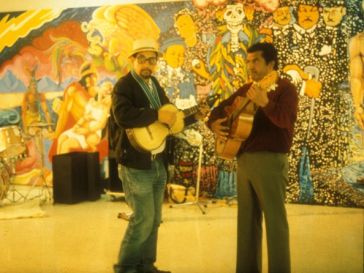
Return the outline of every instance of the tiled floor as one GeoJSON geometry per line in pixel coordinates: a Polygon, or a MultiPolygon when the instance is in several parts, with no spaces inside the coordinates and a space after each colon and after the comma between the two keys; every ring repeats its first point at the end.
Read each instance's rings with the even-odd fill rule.
{"type": "MultiPolygon", "coordinates": [[[[125,220],[117,219],[117,213],[129,210],[124,202],[112,202],[105,198],[95,202],[85,202],[73,205],[48,205],[43,207],[48,216],[43,218],[8,220],[0,220],[0,273],[112,273],[112,266],[116,259],[121,239],[127,225],[125,220]]],[[[207,212],[204,216],[196,205],[171,208],[165,203],[163,221],[160,230],[157,267],[168,269],[175,273],[233,273],[235,268],[236,228],[236,206],[227,206],[222,203],[208,205],[207,212]]],[[[292,273],[363,273],[363,209],[311,206],[287,204],[289,218],[291,239],[292,273]]],[[[267,272],[266,255],[264,255],[263,272],[267,272]]]]}

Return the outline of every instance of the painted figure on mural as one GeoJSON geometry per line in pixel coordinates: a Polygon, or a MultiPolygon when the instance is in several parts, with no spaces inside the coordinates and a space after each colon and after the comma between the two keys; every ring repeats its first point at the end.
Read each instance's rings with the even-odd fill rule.
{"type": "Polygon", "coordinates": [[[16,183],[23,184],[28,183],[32,183],[34,178],[39,177],[39,169],[46,167],[42,165],[44,153],[44,137],[48,137],[53,133],[51,115],[50,115],[47,104],[45,94],[39,92],[35,75],[37,68],[36,66],[30,71],[31,77],[27,91],[25,93],[22,101],[21,110],[24,134],[24,143],[26,147],[26,151],[21,159],[17,160],[15,167],[15,173],[21,175],[15,177],[16,183]],[[45,134],[45,130],[47,130],[47,134],[45,134]]]}
{"type": "MultiPolygon", "coordinates": [[[[349,49],[350,79],[349,77],[352,99],[354,120],[354,124],[352,127],[352,136],[350,149],[352,155],[347,166],[343,170],[343,175],[345,180],[355,186],[356,186],[364,192],[363,188],[359,186],[364,184],[364,31],[358,33],[349,40],[349,49]]],[[[362,11],[364,15],[364,1],[362,1],[362,11]]]]}
{"type": "Polygon", "coordinates": [[[328,85],[333,88],[336,88],[338,84],[341,84],[345,81],[347,81],[348,74],[347,63],[347,37],[343,31],[341,24],[346,14],[346,8],[343,0],[333,1],[325,0],[320,2],[322,10],[321,15],[323,19],[324,25],[319,28],[319,40],[321,45],[321,49],[319,53],[325,63],[325,67],[328,75],[324,79],[326,85],[328,85]]]}
{"type": "Polygon", "coordinates": [[[292,59],[297,57],[297,60],[304,58],[312,62],[311,58],[318,55],[317,51],[318,49],[318,42],[316,38],[317,34],[317,29],[319,21],[319,7],[315,1],[306,0],[300,3],[293,11],[296,17],[296,22],[292,26],[291,32],[289,36],[291,47],[291,52],[286,52],[292,59]],[[304,55],[300,56],[303,51],[304,55]]]}
{"type": "Polygon", "coordinates": [[[288,37],[291,25],[293,24],[293,19],[291,7],[287,5],[283,6],[281,6],[276,9],[273,13],[273,23],[271,27],[273,32],[273,42],[279,51],[278,54],[280,54],[280,52],[285,52],[289,50],[290,49],[289,40],[285,37],[288,37]]]}
{"type": "Polygon", "coordinates": [[[205,45],[203,44],[199,35],[196,19],[191,11],[187,9],[183,9],[178,12],[174,17],[174,26],[178,35],[183,39],[186,45],[186,53],[184,67],[185,71],[191,71],[194,73],[195,83],[197,85],[201,85],[203,86],[208,85],[210,77],[209,73],[208,73],[204,59],[206,55],[207,50],[205,45]]]}
{"type": "Polygon", "coordinates": [[[318,56],[319,46],[317,38],[317,30],[320,16],[319,11],[319,7],[315,1],[301,1],[297,8],[293,10],[296,22],[289,27],[288,44],[289,50],[279,50],[279,56],[282,61],[281,66],[284,72],[290,75],[294,83],[299,87],[300,103],[303,108],[298,114],[302,113],[302,117],[297,120],[295,138],[302,136],[301,142],[306,143],[306,136],[310,134],[307,129],[307,125],[303,127],[298,126],[299,122],[309,123],[310,117],[314,116],[313,109],[310,107],[314,100],[320,96],[322,87],[321,76],[318,67],[318,56]]]}
{"type": "Polygon", "coordinates": [[[292,17],[291,10],[289,6],[279,6],[273,13],[273,20],[277,29],[279,28],[283,28],[280,30],[283,31],[283,33],[292,22],[292,17]]]}
{"type": "Polygon", "coordinates": [[[85,110],[83,115],[72,128],[65,131],[60,135],[58,139],[57,154],[67,153],[73,151],[84,151],[93,152],[97,151],[97,145],[100,143],[102,135],[102,130],[106,125],[109,114],[111,103],[111,96],[113,85],[111,81],[104,81],[98,89],[96,97],[89,99],[85,106],[85,110]]]}
{"type": "MultiPolygon", "coordinates": [[[[351,90],[353,98],[354,110],[354,116],[358,126],[364,131],[364,31],[357,34],[351,38],[349,46],[350,66],[350,76],[351,90]]],[[[364,14],[364,1],[362,1],[362,8],[364,14]]]]}
{"type": "MultiPolygon", "coordinates": [[[[352,135],[350,130],[352,122],[352,110],[350,102],[350,89],[348,83],[349,72],[348,67],[348,46],[349,34],[346,30],[346,25],[348,20],[346,2],[342,0],[332,1],[324,0],[320,2],[322,10],[321,15],[323,20],[323,24],[319,29],[319,41],[322,46],[319,54],[322,59],[324,66],[320,69],[324,77],[323,79],[324,83],[322,96],[322,100],[326,105],[329,110],[327,117],[332,116],[331,120],[335,120],[335,124],[328,135],[330,139],[328,147],[331,147],[331,153],[337,157],[332,157],[332,161],[336,163],[332,168],[336,167],[340,169],[348,165],[353,151],[350,146],[352,135]]],[[[322,122],[329,122],[327,119],[322,122]]]]}
{"type": "Polygon", "coordinates": [[[227,5],[224,13],[225,29],[217,35],[216,39],[208,55],[209,63],[209,69],[212,79],[212,89],[217,93],[222,95],[221,100],[229,96],[240,86],[248,80],[246,65],[245,66],[246,51],[248,47],[264,38],[264,36],[259,34],[257,30],[245,20],[244,6],[240,3],[232,5],[227,5]]]}
{"type": "Polygon", "coordinates": [[[170,38],[163,42],[160,50],[163,55],[159,62],[159,69],[156,76],[159,80],[162,87],[166,90],[167,94],[171,101],[175,103],[177,99],[189,99],[191,96],[196,97],[194,82],[194,78],[193,74],[183,69],[185,58],[186,46],[183,40],[179,38],[170,38]]]}
{"type": "Polygon", "coordinates": [[[23,129],[25,133],[29,133],[29,130],[34,132],[35,127],[34,126],[38,124],[39,125],[42,123],[50,132],[52,129],[52,122],[50,114],[47,106],[45,94],[38,92],[37,81],[35,77],[36,67],[31,72],[31,77],[28,89],[25,93],[23,99],[21,107],[22,119],[23,125],[23,129]],[[29,126],[34,125],[31,127],[29,126]]]}
{"type": "Polygon", "coordinates": [[[96,93],[96,84],[97,72],[91,63],[84,63],[80,69],[80,73],[81,79],[77,82],[73,82],[65,89],[62,100],[55,100],[53,108],[58,115],[58,118],[54,135],[54,139],[51,147],[49,151],[49,158],[51,162],[53,155],[57,154],[58,139],[63,132],[73,127],[81,118],[84,115],[87,103],[90,99],[95,97],[96,93]]]}

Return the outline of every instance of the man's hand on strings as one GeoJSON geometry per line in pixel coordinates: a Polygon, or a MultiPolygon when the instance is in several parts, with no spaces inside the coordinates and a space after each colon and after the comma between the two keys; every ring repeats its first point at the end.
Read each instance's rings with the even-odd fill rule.
{"type": "Polygon", "coordinates": [[[177,116],[175,111],[167,110],[169,109],[160,108],[158,111],[158,121],[162,123],[166,124],[171,128],[174,124],[176,122],[177,116]]]}
{"type": "Polygon", "coordinates": [[[216,135],[221,137],[226,138],[228,137],[229,133],[228,134],[229,128],[225,125],[222,124],[227,121],[227,117],[219,119],[218,119],[211,123],[211,129],[216,135]]]}
{"type": "Polygon", "coordinates": [[[257,84],[253,84],[249,89],[247,93],[247,97],[256,104],[261,107],[265,107],[268,104],[269,100],[267,94],[267,92],[261,88],[257,84]]]}

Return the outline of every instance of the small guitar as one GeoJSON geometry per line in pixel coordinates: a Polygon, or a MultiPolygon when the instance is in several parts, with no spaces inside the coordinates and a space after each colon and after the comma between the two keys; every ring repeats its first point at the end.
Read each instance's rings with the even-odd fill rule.
{"type": "MultiPolygon", "coordinates": [[[[130,142],[133,146],[136,149],[143,152],[150,152],[157,149],[162,146],[167,136],[171,134],[176,134],[180,132],[184,129],[184,118],[188,116],[192,115],[198,112],[199,105],[194,106],[190,108],[184,110],[180,110],[172,104],[165,104],[160,108],[166,109],[170,111],[176,112],[177,115],[176,120],[173,126],[169,127],[165,124],[158,121],[155,122],[146,127],[142,127],[127,129],[126,132],[130,142]]],[[[215,94],[206,98],[205,102],[210,108],[214,103],[218,99],[219,95],[215,94]]]]}
{"type": "MultiPolygon", "coordinates": [[[[250,100],[246,97],[237,96],[232,105],[224,108],[228,118],[227,121],[227,126],[229,129],[229,134],[227,138],[217,136],[215,146],[217,156],[223,159],[232,160],[236,155],[243,141],[247,139],[251,131],[255,113],[257,109],[257,105],[256,105],[250,100]]],[[[269,90],[271,86],[274,85],[278,78],[278,73],[274,70],[265,76],[262,80],[255,84],[259,84],[260,87],[265,90],[269,90]]]]}

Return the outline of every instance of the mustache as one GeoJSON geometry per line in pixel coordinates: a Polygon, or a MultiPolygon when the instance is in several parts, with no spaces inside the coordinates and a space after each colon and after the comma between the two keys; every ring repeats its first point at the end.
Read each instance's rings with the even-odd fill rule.
{"type": "Polygon", "coordinates": [[[141,73],[146,72],[152,73],[152,71],[150,69],[146,68],[144,69],[143,70],[142,68],[141,73]]]}
{"type": "Polygon", "coordinates": [[[312,22],[313,20],[309,17],[308,17],[303,20],[306,21],[312,22]]]}

